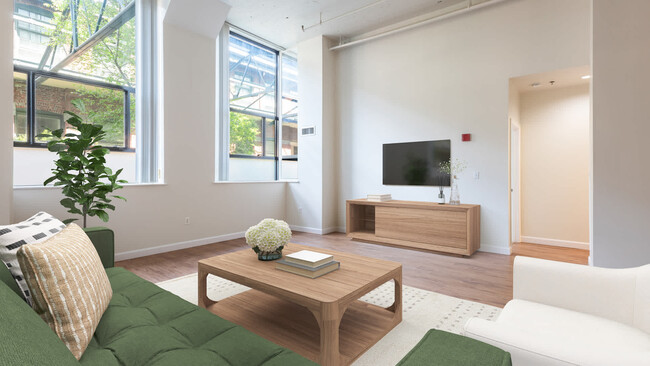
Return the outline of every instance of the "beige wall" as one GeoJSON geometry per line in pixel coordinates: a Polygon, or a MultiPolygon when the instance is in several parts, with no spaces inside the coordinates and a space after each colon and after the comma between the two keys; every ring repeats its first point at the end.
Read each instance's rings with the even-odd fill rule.
{"type": "Polygon", "coordinates": [[[0,47],[3,51],[0,57],[0,225],[11,223],[12,189],[12,173],[13,161],[12,157],[13,137],[13,63],[12,59],[13,37],[14,33],[12,24],[13,5],[13,1],[2,1],[0,4],[0,47]]]}
{"type": "Polygon", "coordinates": [[[593,116],[593,216],[592,259],[594,265],[606,267],[627,267],[650,263],[650,170],[648,140],[650,133],[650,48],[647,43],[650,38],[650,1],[644,0],[593,0],[592,80],[593,116]]]}
{"type": "MultiPolygon", "coordinates": [[[[508,120],[509,78],[524,75],[589,64],[589,39],[590,1],[532,0],[519,0],[499,3],[464,16],[455,17],[338,51],[336,81],[339,158],[339,202],[362,197],[372,192],[391,193],[394,199],[434,201],[437,195],[436,187],[382,186],[382,143],[450,139],[452,157],[468,161],[468,169],[461,175],[460,190],[461,202],[481,204],[481,250],[509,254],[508,159],[508,120]],[[472,142],[461,142],[461,133],[472,133],[472,142]],[[473,179],[473,172],[479,172],[480,180],[473,179]]],[[[339,206],[339,226],[345,226],[345,204],[339,206]]]]}
{"type": "Polygon", "coordinates": [[[586,247],[589,242],[589,121],[590,105],[589,84],[577,86],[522,93],[520,101],[521,149],[521,204],[522,242],[536,242],[527,238],[546,239],[582,243],[586,247]]]}

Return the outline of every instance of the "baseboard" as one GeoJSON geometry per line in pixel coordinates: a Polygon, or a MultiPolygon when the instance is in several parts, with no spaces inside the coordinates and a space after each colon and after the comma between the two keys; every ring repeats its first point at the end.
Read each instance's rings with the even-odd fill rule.
{"type": "MultiPolygon", "coordinates": [[[[190,248],[203,245],[241,238],[245,237],[245,232],[240,232],[236,233],[233,233],[187,241],[167,244],[155,247],[136,250],[118,253],[115,254],[115,261],[119,261],[147,256],[157,254],[178,250],[190,248]]],[[[340,227],[333,227],[322,229],[290,225],[292,230],[322,235],[340,231],[340,227]]]]}
{"type": "Polygon", "coordinates": [[[322,229],[307,227],[302,226],[290,225],[291,230],[321,235],[323,235],[335,232],[339,232],[339,227],[331,227],[322,229]]]}
{"type": "Polygon", "coordinates": [[[511,251],[509,246],[503,246],[491,245],[481,244],[478,250],[478,251],[497,254],[510,255],[511,251]]]}
{"type": "Polygon", "coordinates": [[[578,249],[589,250],[590,246],[589,243],[573,241],[569,241],[553,239],[542,238],[526,236],[521,236],[521,241],[527,243],[547,245],[554,246],[572,248],[578,249]]]}
{"type": "Polygon", "coordinates": [[[141,249],[118,253],[115,254],[115,261],[119,261],[152,255],[199,246],[229,240],[236,239],[244,237],[245,232],[237,232],[239,233],[234,233],[210,237],[175,243],[168,244],[150,248],[141,249]]]}

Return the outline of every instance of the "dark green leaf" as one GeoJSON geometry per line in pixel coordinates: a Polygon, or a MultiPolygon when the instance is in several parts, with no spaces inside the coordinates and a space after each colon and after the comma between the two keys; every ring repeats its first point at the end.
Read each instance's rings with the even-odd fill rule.
{"type": "Polygon", "coordinates": [[[104,211],[98,210],[96,213],[96,214],[102,221],[107,222],[108,222],[109,218],[108,214],[104,211]]]}
{"type": "Polygon", "coordinates": [[[55,176],[53,176],[49,178],[44,181],[43,185],[45,186],[57,179],[57,177],[55,176]]]}
{"type": "Polygon", "coordinates": [[[73,200],[70,198],[64,198],[66,199],[62,199],[60,202],[61,205],[66,208],[73,208],[75,204],[74,200],[73,200]]]}

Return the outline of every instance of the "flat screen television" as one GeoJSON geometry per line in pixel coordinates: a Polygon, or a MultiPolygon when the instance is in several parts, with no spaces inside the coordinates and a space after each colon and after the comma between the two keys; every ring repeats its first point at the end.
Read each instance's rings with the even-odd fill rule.
{"type": "Polygon", "coordinates": [[[440,171],[440,162],[450,161],[450,140],[439,140],[435,141],[428,141],[401,143],[392,143],[383,145],[383,185],[408,185],[431,186],[450,186],[450,175],[440,171]]]}

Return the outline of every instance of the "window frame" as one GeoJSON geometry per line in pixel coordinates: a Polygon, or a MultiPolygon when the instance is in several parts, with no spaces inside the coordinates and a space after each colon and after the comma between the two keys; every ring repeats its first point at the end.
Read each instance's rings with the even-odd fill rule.
{"type": "MultiPolygon", "coordinates": [[[[14,72],[26,75],[26,90],[27,142],[15,141],[13,147],[42,148],[46,148],[48,143],[42,143],[36,142],[36,136],[35,132],[36,122],[36,82],[39,77],[53,78],[71,82],[120,91],[124,93],[124,114],[123,121],[124,147],[105,147],[111,151],[128,152],[134,152],[137,150],[131,147],[131,101],[132,95],[136,92],[135,88],[77,77],[70,76],[65,74],[57,73],[14,65],[14,72]]],[[[48,113],[46,110],[38,113],[48,113]]],[[[66,122],[64,119],[63,123],[65,127],[66,122]]]]}
{"type": "MultiPolygon", "coordinates": [[[[279,130],[280,120],[279,114],[281,110],[278,105],[278,94],[280,91],[280,73],[281,51],[270,47],[229,28],[228,33],[229,38],[234,36],[272,53],[275,59],[275,69],[274,96],[275,102],[274,115],[267,114],[249,110],[243,110],[232,106],[230,102],[230,73],[228,73],[228,77],[226,81],[228,92],[228,111],[251,116],[262,118],[262,126],[261,130],[262,138],[262,156],[255,155],[235,154],[230,153],[230,137],[228,133],[227,150],[228,158],[237,158],[267,160],[274,160],[275,167],[274,169],[275,175],[274,180],[278,182],[280,175],[280,155],[278,151],[279,130]],[[273,120],[275,133],[274,150],[273,156],[266,156],[266,123],[267,119],[273,120]]],[[[230,67],[230,50],[229,47],[226,57],[229,71],[230,67]]],[[[229,131],[231,121],[228,117],[228,129],[229,131]]],[[[242,75],[242,80],[245,76],[246,75],[242,75]]]]}

